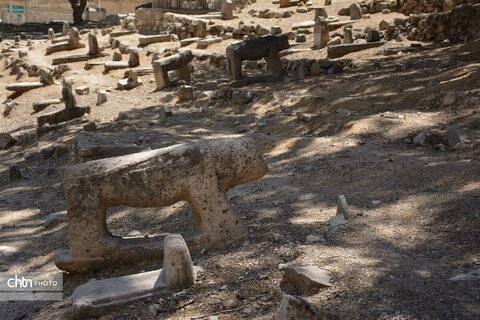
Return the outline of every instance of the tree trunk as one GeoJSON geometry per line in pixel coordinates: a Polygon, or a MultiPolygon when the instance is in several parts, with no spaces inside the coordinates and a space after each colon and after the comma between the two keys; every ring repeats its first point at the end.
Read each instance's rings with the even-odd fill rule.
{"type": "Polygon", "coordinates": [[[80,24],[84,21],[83,20],[82,16],[87,4],[87,0],[69,0],[70,3],[72,8],[74,24],[80,24]]]}

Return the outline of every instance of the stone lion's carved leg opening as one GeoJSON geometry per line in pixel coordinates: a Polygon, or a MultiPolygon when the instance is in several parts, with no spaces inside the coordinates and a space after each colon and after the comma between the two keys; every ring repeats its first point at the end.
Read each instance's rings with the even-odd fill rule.
{"type": "Polygon", "coordinates": [[[167,207],[158,208],[158,207],[141,208],[127,207],[115,207],[107,209],[106,224],[107,230],[115,237],[120,237],[127,240],[136,238],[147,239],[162,236],[169,233],[178,233],[184,235],[194,233],[195,229],[195,225],[192,218],[192,210],[187,202],[183,201],[167,207]]]}

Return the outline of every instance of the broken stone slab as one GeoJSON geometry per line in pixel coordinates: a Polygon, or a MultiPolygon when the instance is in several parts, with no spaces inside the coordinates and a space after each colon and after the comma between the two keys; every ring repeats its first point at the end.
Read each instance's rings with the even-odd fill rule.
{"type": "Polygon", "coordinates": [[[287,286],[299,295],[310,295],[318,293],[319,289],[325,287],[330,287],[333,276],[332,272],[310,265],[289,265],[284,270],[284,275],[281,282],[281,286],[287,286]]]}
{"type": "Polygon", "coordinates": [[[210,38],[206,38],[201,40],[197,42],[197,49],[206,49],[212,44],[219,43],[223,41],[222,37],[214,37],[210,38]]]}
{"type": "Polygon", "coordinates": [[[89,70],[91,69],[95,66],[104,66],[105,62],[103,61],[95,61],[91,62],[87,62],[84,67],[85,70],[89,70]]]}
{"type": "Polygon", "coordinates": [[[123,31],[119,31],[111,32],[110,34],[110,38],[117,38],[117,37],[129,35],[138,33],[138,31],[134,30],[125,30],[123,31]]]}
{"type": "Polygon", "coordinates": [[[337,198],[337,215],[343,215],[345,219],[348,219],[352,217],[352,214],[347,203],[345,195],[338,195],[337,198]]]}
{"type": "Polygon", "coordinates": [[[322,314],[319,307],[299,297],[283,294],[281,302],[279,308],[275,316],[275,320],[318,320],[323,319],[322,314]]]}
{"type": "Polygon", "coordinates": [[[153,74],[154,72],[154,71],[153,67],[136,67],[138,68],[133,68],[129,70],[125,71],[124,76],[125,78],[129,76],[130,71],[134,72],[139,76],[147,75],[149,74],[153,74]]]}
{"type": "Polygon", "coordinates": [[[447,132],[447,141],[448,145],[450,148],[454,148],[458,145],[462,143],[466,143],[470,142],[468,135],[467,135],[462,127],[458,124],[453,124],[449,129],[447,132]]]}
{"type": "Polygon", "coordinates": [[[129,68],[129,65],[127,61],[108,61],[103,63],[104,65],[104,73],[108,73],[109,71],[121,69],[129,68]]]}
{"type": "Polygon", "coordinates": [[[0,149],[4,149],[5,150],[9,148],[14,145],[17,141],[13,136],[8,133],[3,132],[5,133],[0,133],[0,149]]]}
{"type": "Polygon", "coordinates": [[[59,57],[52,59],[52,65],[57,65],[65,63],[70,63],[83,61],[87,61],[91,59],[94,59],[108,56],[110,54],[106,53],[99,53],[95,55],[85,54],[81,54],[62,57],[59,57]]]}
{"type": "Polygon", "coordinates": [[[39,127],[41,127],[46,124],[52,125],[78,118],[82,117],[85,113],[90,113],[90,107],[76,107],[72,108],[67,108],[40,116],[37,119],[37,123],[39,127]]]}
{"type": "Polygon", "coordinates": [[[166,42],[171,42],[176,40],[175,36],[172,34],[161,34],[157,35],[140,35],[139,38],[139,44],[143,46],[145,46],[153,43],[166,42]]]}
{"type": "Polygon", "coordinates": [[[55,44],[63,42],[68,42],[69,37],[67,36],[63,37],[57,38],[53,40],[51,40],[52,45],[53,44],[55,44]]]}
{"type": "Polygon", "coordinates": [[[342,21],[330,22],[328,23],[328,27],[329,31],[333,31],[338,29],[342,27],[346,27],[349,26],[351,27],[353,23],[357,22],[359,20],[353,20],[351,21],[342,21]]]}
{"type": "Polygon", "coordinates": [[[31,90],[39,88],[44,86],[45,85],[41,82],[19,82],[11,84],[6,84],[6,90],[21,93],[31,90]]]}
{"type": "Polygon", "coordinates": [[[69,234],[69,251],[60,251],[55,260],[57,267],[72,272],[82,272],[115,263],[131,263],[162,256],[164,240],[162,236],[142,239],[125,239],[107,232],[105,221],[107,208],[121,205],[131,207],[159,207],[168,206],[183,200],[189,203],[195,217],[195,231],[184,238],[191,250],[197,250],[221,247],[244,238],[247,234],[247,230],[242,220],[233,211],[224,193],[234,186],[256,180],[268,172],[268,168],[253,139],[241,135],[229,138],[194,142],[118,157],[99,160],[75,165],[67,169],[63,183],[68,206],[69,234]]]}
{"type": "Polygon", "coordinates": [[[194,38],[188,38],[181,40],[180,41],[180,46],[182,47],[187,46],[191,44],[195,43],[205,38],[196,37],[192,37],[194,38]]]}
{"type": "Polygon", "coordinates": [[[117,307],[132,303],[141,300],[167,294],[172,294],[180,289],[187,288],[193,285],[198,273],[203,271],[200,267],[194,267],[191,260],[189,251],[183,238],[179,235],[169,235],[165,238],[164,259],[162,269],[119,277],[114,278],[90,281],[76,288],[72,295],[72,305],[71,316],[77,318],[97,317],[102,315],[117,307]]]}
{"type": "Polygon", "coordinates": [[[117,89],[122,90],[129,90],[134,88],[142,84],[143,83],[141,79],[138,79],[138,77],[137,73],[131,70],[130,70],[127,78],[119,80],[117,83],[117,89]]]}
{"type": "Polygon", "coordinates": [[[34,112],[38,112],[43,110],[49,106],[55,104],[63,103],[61,99],[49,99],[51,100],[38,101],[33,103],[33,108],[34,112]]]}
{"type": "Polygon", "coordinates": [[[421,46],[411,46],[407,47],[401,47],[385,48],[383,52],[385,56],[391,55],[395,55],[399,53],[399,52],[406,53],[413,53],[427,50],[427,49],[421,46]]]}
{"type": "Polygon", "coordinates": [[[383,46],[386,43],[382,41],[378,42],[362,43],[344,44],[343,44],[331,46],[328,47],[328,58],[332,59],[337,58],[339,58],[350,53],[356,52],[369,49],[383,46]]]}

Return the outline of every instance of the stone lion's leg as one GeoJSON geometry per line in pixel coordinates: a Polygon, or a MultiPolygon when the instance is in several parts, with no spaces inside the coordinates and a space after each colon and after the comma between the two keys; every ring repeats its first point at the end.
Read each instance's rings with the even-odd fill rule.
{"type": "Polygon", "coordinates": [[[248,230],[241,220],[233,211],[227,199],[225,194],[218,186],[216,177],[212,178],[212,175],[204,175],[204,181],[190,190],[187,200],[194,212],[197,229],[204,233],[204,237],[208,245],[213,246],[220,246],[226,243],[235,241],[246,236],[248,230]]]}
{"type": "Polygon", "coordinates": [[[282,63],[280,57],[276,51],[271,50],[268,55],[265,59],[266,62],[268,67],[274,74],[279,75],[283,75],[284,71],[282,63]]]}
{"type": "Polygon", "coordinates": [[[73,272],[82,272],[90,269],[97,264],[103,263],[104,257],[108,252],[108,237],[112,237],[108,231],[106,225],[106,208],[102,207],[93,190],[85,190],[85,188],[79,188],[78,194],[84,196],[83,197],[66,194],[69,205],[67,216],[68,221],[69,251],[60,252],[57,256],[55,260],[56,265],[61,269],[73,272]]]}

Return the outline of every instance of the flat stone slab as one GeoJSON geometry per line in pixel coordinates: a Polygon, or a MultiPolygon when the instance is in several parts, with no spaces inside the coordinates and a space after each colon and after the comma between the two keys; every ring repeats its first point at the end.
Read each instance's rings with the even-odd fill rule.
{"type": "Polygon", "coordinates": [[[110,38],[115,38],[117,37],[129,35],[138,33],[138,31],[134,30],[124,30],[126,31],[121,31],[111,32],[110,34],[110,38]]]}
{"type": "Polygon", "coordinates": [[[61,43],[54,44],[46,48],[46,55],[48,55],[55,52],[65,51],[69,51],[74,50],[81,48],[85,48],[86,47],[85,44],[81,43],[75,44],[71,44],[68,42],[59,42],[61,43]]]}
{"type": "Polygon", "coordinates": [[[427,50],[426,48],[422,47],[415,47],[409,46],[411,47],[398,47],[388,48],[384,49],[384,55],[395,55],[399,53],[399,52],[406,53],[413,53],[427,50]]]}
{"type": "Polygon", "coordinates": [[[7,84],[6,86],[6,90],[10,91],[19,92],[24,92],[42,87],[44,86],[44,84],[40,82],[17,82],[19,83],[7,84]]]}
{"type": "Polygon", "coordinates": [[[63,57],[54,58],[52,61],[52,65],[56,65],[66,63],[70,63],[82,61],[87,61],[91,59],[99,58],[109,56],[109,54],[105,53],[99,53],[101,54],[94,55],[84,54],[67,56],[63,57]]]}
{"type": "Polygon", "coordinates": [[[163,42],[170,42],[175,40],[174,35],[172,34],[161,34],[159,35],[144,36],[144,35],[139,36],[139,44],[142,45],[146,45],[154,43],[163,42]]]}
{"type": "Polygon", "coordinates": [[[46,100],[33,102],[33,108],[34,112],[38,112],[44,109],[50,105],[54,104],[58,104],[62,103],[62,100],[60,99],[49,99],[51,100],[46,100]]]}
{"type": "Polygon", "coordinates": [[[349,20],[347,21],[339,21],[331,22],[327,24],[329,31],[332,31],[340,28],[344,26],[351,25],[359,20],[349,20]]]}
{"type": "MultiPolygon", "coordinates": [[[[171,291],[167,288],[165,279],[160,276],[162,269],[157,270],[119,277],[88,282],[76,288],[72,295],[72,302],[73,310],[76,316],[85,317],[96,317],[106,313],[115,307],[127,304],[147,298],[155,297],[159,295],[171,293],[171,291]]],[[[199,272],[203,269],[194,266],[194,274],[199,272]]]]}
{"type": "Polygon", "coordinates": [[[378,42],[362,43],[344,44],[329,46],[328,47],[328,58],[334,59],[335,58],[339,58],[347,54],[360,51],[369,49],[383,46],[386,42],[380,41],[378,42]]]}
{"type": "Polygon", "coordinates": [[[297,294],[302,295],[306,295],[313,294],[317,293],[319,289],[323,287],[327,287],[331,286],[331,281],[334,275],[330,271],[319,268],[315,266],[301,265],[293,265],[285,268],[284,271],[285,273],[281,283],[285,285],[288,284],[295,290],[297,294]]]}
{"type": "Polygon", "coordinates": [[[154,71],[153,67],[136,67],[138,68],[133,68],[124,72],[124,77],[128,77],[130,70],[134,72],[139,76],[147,75],[149,74],[153,74],[154,72],[154,71]]]}

